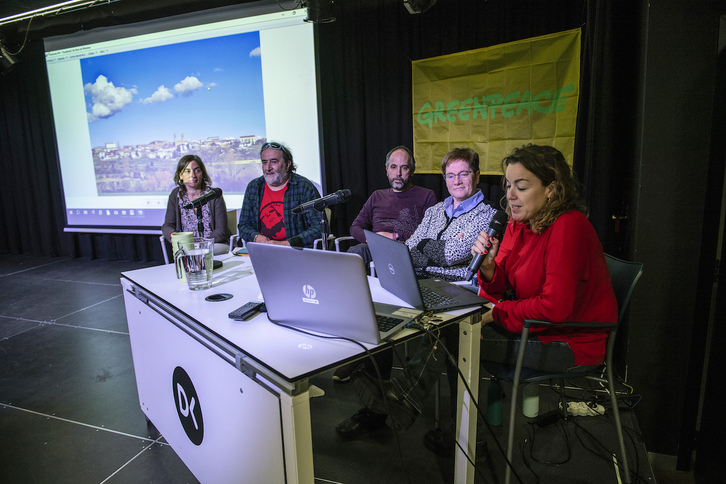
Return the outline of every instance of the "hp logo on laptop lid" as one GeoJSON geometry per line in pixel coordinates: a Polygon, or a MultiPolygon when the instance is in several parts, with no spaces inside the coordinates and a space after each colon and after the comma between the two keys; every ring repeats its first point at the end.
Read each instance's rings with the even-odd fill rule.
{"type": "Polygon", "coordinates": [[[316,298],[316,291],[312,286],[305,284],[302,289],[303,293],[305,296],[303,299],[304,302],[314,304],[319,304],[319,302],[316,298]]]}

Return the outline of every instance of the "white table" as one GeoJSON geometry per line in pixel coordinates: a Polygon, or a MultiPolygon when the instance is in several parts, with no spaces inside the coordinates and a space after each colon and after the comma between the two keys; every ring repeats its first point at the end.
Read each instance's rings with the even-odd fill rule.
{"type": "MultiPolygon", "coordinates": [[[[174,265],[164,265],[123,273],[122,281],[137,385],[142,410],[196,477],[203,483],[246,482],[314,483],[309,397],[319,389],[309,384],[309,377],[366,355],[362,348],[347,341],[317,338],[271,324],[264,313],[247,322],[231,321],[226,315],[246,302],[258,300],[260,293],[249,258],[229,255],[222,257],[223,267],[215,271],[213,287],[203,291],[189,291],[185,282],[177,282],[174,265]],[[233,298],[222,302],[206,302],[207,295],[229,293],[233,298]]],[[[473,394],[478,394],[479,369],[480,309],[472,308],[442,314],[446,322],[460,322],[459,365],[473,394]]],[[[464,385],[459,383],[457,425],[460,440],[474,461],[476,436],[476,412],[464,385]]],[[[455,478],[456,483],[474,483],[474,470],[461,451],[457,451],[455,478]]],[[[373,300],[405,306],[404,302],[382,289],[375,278],[368,278],[373,300]]],[[[397,335],[397,339],[414,337],[417,332],[407,329],[397,335]]],[[[386,347],[364,344],[373,351],[386,347]]]]}

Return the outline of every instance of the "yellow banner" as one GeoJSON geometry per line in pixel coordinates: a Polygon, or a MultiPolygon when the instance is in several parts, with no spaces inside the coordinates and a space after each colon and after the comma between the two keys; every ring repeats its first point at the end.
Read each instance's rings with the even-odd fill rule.
{"type": "Polygon", "coordinates": [[[577,29],[485,48],[412,62],[414,147],[418,173],[441,173],[440,164],[444,154],[454,147],[470,147],[480,155],[481,174],[500,174],[500,161],[515,148],[528,143],[552,145],[559,149],[572,165],[579,90],[580,50],[581,30],[577,29]]]}

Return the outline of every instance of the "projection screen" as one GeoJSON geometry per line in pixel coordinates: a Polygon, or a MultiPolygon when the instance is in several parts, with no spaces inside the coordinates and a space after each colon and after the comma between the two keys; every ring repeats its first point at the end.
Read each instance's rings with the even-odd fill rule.
{"type": "Polygon", "coordinates": [[[178,160],[186,154],[198,154],[204,162],[214,185],[223,189],[227,209],[239,209],[248,181],[261,175],[259,148],[266,141],[280,141],[291,146],[298,173],[312,180],[323,194],[316,69],[313,25],[305,22],[305,9],[282,10],[274,4],[243,6],[45,39],[46,59],[68,231],[155,233],[161,227],[178,160]]]}

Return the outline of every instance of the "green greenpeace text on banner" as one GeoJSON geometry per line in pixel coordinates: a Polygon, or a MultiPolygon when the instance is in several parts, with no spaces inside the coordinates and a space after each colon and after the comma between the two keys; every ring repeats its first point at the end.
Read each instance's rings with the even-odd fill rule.
{"type": "Polygon", "coordinates": [[[440,173],[440,162],[446,152],[455,147],[470,147],[479,153],[482,173],[499,173],[499,163],[512,149],[527,143],[550,144],[560,149],[571,164],[572,160],[579,88],[580,29],[444,56],[413,62],[413,101],[414,147],[419,173],[440,173]]]}

